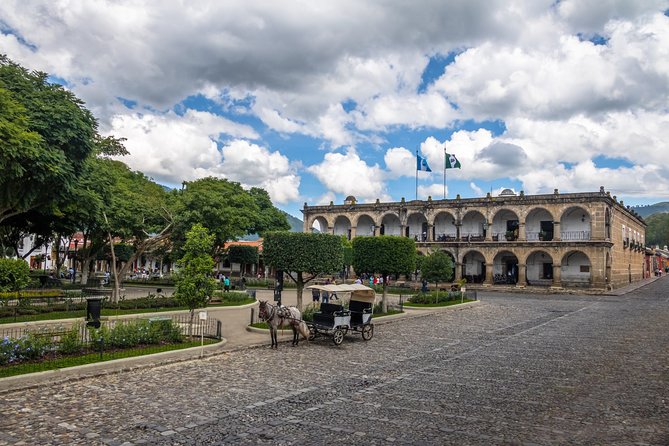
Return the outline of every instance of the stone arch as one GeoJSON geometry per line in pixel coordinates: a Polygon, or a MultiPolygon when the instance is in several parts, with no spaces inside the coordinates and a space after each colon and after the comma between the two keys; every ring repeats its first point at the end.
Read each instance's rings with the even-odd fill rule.
{"type": "Polygon", "coordinates": [[[528,254],[525,260],[526,270],[526,279],[529,286],[548,286],[552,285],[553,279],[553,258],[547,251],[541,250],[536,250],[528,254]]]}
{"type": "Polygon", "coordinates": [[[309,227],[311,232],[328,233],[329,223],[325,217],[321,216],[316,216],[311,220],[311,224],[309,227]]]}
{"type": "Polygon", "coordinates": [[[361,214],[363,215],[358,216],[356,223],[356,236],[373,236],[375,232],[375,223],[372,217],[366,214],[361,214]]]}
{"type": "Polygon", "coordinates": [[[481,283],[485,280],[486,272],[486,260],[484,255],[479,250],[468,250],[462,257],[462,277],[466,279],[467,283],[481,283]]]}
{"type": "Polygon", "coordinates": [[[519,223],[519,216],[513,210],[507,209],[501,209],[493,215],[491,228],[493,241],[514,240],[518,239],[519,223]]]}
{"type": "Polygon", "coordinates": [[[555,221],[552,213],[545,208],[541,207],[535,207],[526,214],[525,221],[525,230],[526,240],[531,241],[536,241],[540,240],[547,241],[553,240],[554,234],[553,226],[555,221]]]}
{"type": "Polygon", "coordinates": [[[485,229],[484,225],[486,222],[485,216],[480,211],[472,210],[465,213],[462,219],[460,233],[461,240],[483,240],[485,236],[485,229]]]}
{"type": "Polygon", "coordinates": [[[351,237],[351,223],[347,216],[340,215],[336,217],[334,224],[334,235],[340,235],[346,236],[350,241],[351,237]]]}
{"type": "Polygon", "coordinates": [[[573,241],[590,240],[591,236],[591,216],[588,210],[581,206],[570,206],[563,211],[560,220],[560,240],[567,241],[573,241]]]}
{"type": "Polygon", "coordinates": [[[496,254],[493,260],[493,284],[515,284],[518,282],[519,272],[519,266],[518,268],[519,261],[517,256],[512,251],[506,250],[502,250],[496,254]]]}
{"type": "Polygon", "coordinates": [[[382,235],[389,235],[398,236],[402,235],[401,232],[401,224],[400,219],[398,215],[394,213],[387,213],[381,218],[380,233],[382,235]]]}
{"type": "Polygon", "coordinates": [[[442,211],[437,213],[433,221],[433,240],[438,241],[454,241],[457,237],[457,228],[455,215],[447,211],[442,211]]]}
{"type": "Polygon", "coordinates": [[[592,281],[591,262],[589,256],[585,253],[579,250],[574,250],[566,253],[561,260],[561,273],[560,271],[561,282],[563,286],[572,287],[589,287],[592,281]]]}
{"type": "Polygon", "coordinates": [[[415,212],[408,215],[407,221],[406,234],[409,237],[413,238],[417,241],[427,241],[427,237],[428,223],[427,219],[423,213],[415,212]]]}

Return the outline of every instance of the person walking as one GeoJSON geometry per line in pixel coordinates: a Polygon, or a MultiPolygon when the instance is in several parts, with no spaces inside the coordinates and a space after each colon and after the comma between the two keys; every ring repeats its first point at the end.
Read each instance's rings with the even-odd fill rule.
{"type": "Polygon", "coordinates": [[[229,292],[230,290],[230,280],[228,276],[225,276],[224,279],[224,292],[229,292]]]}

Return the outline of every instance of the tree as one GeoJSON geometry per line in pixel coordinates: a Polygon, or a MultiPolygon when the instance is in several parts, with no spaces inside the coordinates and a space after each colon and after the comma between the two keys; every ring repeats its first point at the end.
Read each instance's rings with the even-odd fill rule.
{"type": "Polygon", "coordinates": [[[356,274],[366,273],[382,275],[383,279],[382,311],[387,313],[387,293],[388,275],[393,274],[409,274],[415,270],[416,258],[415,240],[409,238],[396,236],[384,236],[364,237],[355,237],[352,242],[354,255],[353,264],[356,274]]]}
{"type": "Polygon", "coordinates": [[[427,256],[422,260],[421,269],[421,274],[424,280],[435,283],[435,286],[437,290],[437,301],[439,294],[438,282],[451,281],[453,277],[453,265],[450,256],[442,251],[437,251],[427,256]]]}
{"type": "Polygon", "coordinates": [[[646,235],[646,245],[651,246],[659,245],[660,247],[669,246],[669,213],[658,213],[650,216],[645,219],[647,224],[646,235]]]}
{"type": "Polygon", "coordinates": [[[215,287],[215,281],[211,276],[214,263],[211,253],[215,237],[209,233],[208,229],[196,223],[186,235],[186,241],[184,247],[184,255],[177,263],[180,269],[175,276],[175,297],[190,310],[190,333],[192,336],[192,329],[195,309],[205,306],[212,297],[215,287]]]}
{"type": "Polygon", "coordinates": [[[0,55],[0,152],[0,170],[4,173],[0,177],[0,222],[36,208],[49,208],[61,197],[67,196],[79,173],[81,165],[93,151],[97,127],[97,123],[93,116],[73,94],[60,86],[48,83],[47,73],[31,72],[10,61],[6,56],[0,55]]]}
{"type": "Polygon", "coordinates": [[[30,282],[29,267],[25,261],[21,259],[0,259],[0,292],[13,291],[19,291],[27,287],[30,282]]]}
{"type": "Polygon", "coordinates": [[[240,270],[240,277],[242,276],[246,265],[258,263],[258,249],[256,246],[240,245],[231,245],[228,249],[228,259],[230,263],[237,263],[241,265],[240,270]]]}
{"type": "Polygon", "coordinates": [[[302,296],[304,285],[315,278],[320,274],[338,271],[342,265],[343,257],[341,237],[328,234],[282,232],[270,232],[265,234],[263,241],[263,253],[265,264],[273,267],[277,270],[284,271],[297,286],[297,303],[298,309],[302,310],[302,296]],[[304,273],[310,274],[306,279],[304,273]]]}
{"type": "Polygon", "coordinates": [[[280,230],[289,228],[285,216],[272,205],[266,192],[261,189],[255,188],[248,192],[242,188],[240,184],[223,179],[209,177],[195,181],[184,183],[184,190],[173,192],[176,205],[174,213],[175,219],[174,233],[172,238],[174,249],[178,252],[183,244],[185,232],[194,224],[201,223],[206,227],[210,228],[215,238],[213,253],[221,252],[226,242],[237,239],[242,236],[253,233],[262,233],[269,230],[280,230]]]}
{"type": "Polygon", "coordinates": [[[349,274],[349,270],[353,263],[353,249],[351,241],[345,236],[341,236],[342,240],[343,258],[343,268],[345,277],[348,278],[349,274]]]}

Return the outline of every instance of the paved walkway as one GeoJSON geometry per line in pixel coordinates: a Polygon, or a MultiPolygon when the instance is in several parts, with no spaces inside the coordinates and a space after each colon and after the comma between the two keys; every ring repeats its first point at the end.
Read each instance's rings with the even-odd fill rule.
{"type": "Polygon", "coordinates": [[[669,279],[664,277],[622,296],[609,296],[481,294],[482,303],[456,311],[427,312],[377,326],[374,338],[368,342],[349,336],[339,348],[324,340],[293,347],[283,343],[276,352],[263,340],[264,348],[238,348],[200,360],[190,360],[0,394],[0,445],[189,445],[248,444],[277,445],[424,444],[518,445],[543,444],[669,445],[669,299],[666,292],[669,279]]]}
{"type": "MultiPolygon", "coordinates": [[[[253,317],[257,321],[257,304],[240,308],[230,307],[211,307],[206,309],[210,317],[222,320],[224,341],[214,345],[207,346],[203,349],[197,348],[125,359],[33,374],[4,378],[0,378],[0,393],[19,389],[52,384],[58,382],[75,380],[99,375],[117,373],[140,368],[154,367],[160,365],[218,355],[240,349],[266,346],[269,342],[269,335],[265,332],[249,331],[247,327],[253,317]]],[[[652,277],[612,291],[608,295],[621,296],[643,287],[655,281],[659,277],[652,277]]],[[[415,310],[407,309],[404,315],[375,320],[376,325],[391,322],[398,318],[408,318],[424,315],[426,310],[415,310]]],[[[282,294],[283,305],[297,305],[297,294],[295,289],[287,289],[282,294]]],[[[257,300],[266,300],[273,304],[273,291],[258,289],[256,293],[257,300]]],[[[283,342],[292,340],[292,332],[287,329],[279,331],[279,340],[283,342]]],[[[507,295],[507,293],[498,293],[494,291],[479,292],[478,296],[484,299],[488,296],[507,295]]],[[[307,289],[303,295],[303,305],[311,304],[311,297],[307,289]]],[[[389,300],[396,302],[399,296],[389,296],[389,300]]],[[[163,316],[167,313],[156,313],[163,316]]],[[[137,316],[147,317],[147,314],[137,316]]]]}

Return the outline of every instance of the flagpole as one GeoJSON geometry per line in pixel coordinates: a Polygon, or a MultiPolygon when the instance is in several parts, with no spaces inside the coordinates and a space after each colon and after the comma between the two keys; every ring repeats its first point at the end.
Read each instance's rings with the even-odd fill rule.
{"type": "Polygon", "coordinates": [[[446,199],[446,153],[444,148],[445,161],[444,162],[443,168],[444,166],[444,177],[443,194],[443,198],[446,199]]]}
{"type": "MultiPolygon", "coordinates": [[[[418,167],[417,165],[416,172],[416,177],[415,182],[416,180],[415,187],[415,198],[417,201],[417,196],[418,178],[418,167]]],[[[416,150],[416,158],[418,161],[418,150],[416,150]]]]}

